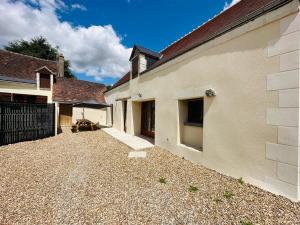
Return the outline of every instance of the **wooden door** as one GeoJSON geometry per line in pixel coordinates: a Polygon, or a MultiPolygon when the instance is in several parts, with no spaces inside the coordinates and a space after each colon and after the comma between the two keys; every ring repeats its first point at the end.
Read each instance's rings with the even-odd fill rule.
{"type": "Polygon", "coordinates": [[[141,114],[142,112],[141,119],[141,134],[149,137],[154,138],[155,136],[155,101],[148,101],[142,103],[142,107],[141,114]]]}
{"type": "Polygon", "coordinates": [[[71,126],[72,124],[72,105],[70,104],[60,104],[59,111],[59,117],[60,125],[63,126],[71,126]]]}

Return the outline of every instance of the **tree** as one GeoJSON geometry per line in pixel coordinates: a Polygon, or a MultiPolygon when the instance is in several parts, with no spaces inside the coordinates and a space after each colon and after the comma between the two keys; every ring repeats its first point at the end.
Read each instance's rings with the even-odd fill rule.
{"type": "MultiPolygon", "coordinates": [[[[57,60],[57,57],[59,53],[58,51],[58,47],[54,48],[54,47],[50,45],[46,38],[42,37],[36,37],[38,38],[34,38],[29,41],[23,40],[19,40],[11,42],[6,46],[4,46],[4,49],[14,52],[39,58],[50,60],[57,60]]],[[[68,78],[76,78],[74,74],[72,72],[70,68],[70,61],[65,59],[64,64],[64,76],[68,78]]]]}

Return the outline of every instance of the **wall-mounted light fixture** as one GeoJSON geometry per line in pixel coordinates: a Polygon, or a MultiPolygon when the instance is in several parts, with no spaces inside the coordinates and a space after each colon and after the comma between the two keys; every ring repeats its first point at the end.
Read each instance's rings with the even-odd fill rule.
{"type": "Polygon", "coordinates": [[[138,97],[140,97],[141,99],[142,95],[141,93],[140,93],[138,93],[138,97]]]}
{"type": "Polygon", "coordinates": [[[208,97],[212,97],[216,96],[216,94],[215,90],[211,89],[209,89],[205,91],[206,96],[208,97]]]}

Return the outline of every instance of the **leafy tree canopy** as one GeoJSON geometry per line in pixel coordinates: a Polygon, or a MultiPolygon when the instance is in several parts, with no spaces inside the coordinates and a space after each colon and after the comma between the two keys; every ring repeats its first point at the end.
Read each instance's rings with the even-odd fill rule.
{"type": "MultiPolygon", "coordinates": [[[[23,40],[19,40],[11,42],[6,46],[4,46],[4,49],[14,52],[39,58],[50,60],[57,60],[57,57],[59,53],[58,51],[58,47],[54,47],[50,45],[46,38],[42,37],[37,37],[35,38],[34,38],[29,41],[23,40]]],[[[70,68],[70,66],[71,66],[69,61],[65,59],[64,64],[64,76],[68,78],[76,78],[74,74],[72,72],[70,68]]]]}

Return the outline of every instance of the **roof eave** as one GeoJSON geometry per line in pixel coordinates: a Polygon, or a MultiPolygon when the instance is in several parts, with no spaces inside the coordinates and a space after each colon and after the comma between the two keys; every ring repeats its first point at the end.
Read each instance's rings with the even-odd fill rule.
{"type": "Polygon", "coordinates": [[[112,86],[112,88],[110,88],[110,89],[105,91],[104,93],[103,91],[104,94],[109,92],[110,91],[111,91],[119,87],[124,86],[124,84],[130,83],[129,82],[130,80],[127,81],[121,84],[116,86],[112,86]]]}
{"type": "Polygon", "coordinates": [[[0,75],[0,80],[5,81],[12,82],[21,83],[32,84],[36,84],[36,81],[35,80],[23,79],[12,77],[8,76],[0,75]]]}
{"type": "Polygon", "coordinates": [[[198,47],[216,38],[221,36],[226,33],[239,27],[265,14],[275,10],[293,1],[294,0],[277,0],[266,6],[253,12],[249,15],[249,14],[237,20],[230,25],[224,28],[224,29],[217,33],[210,36],[210,37],[203,41],[192,46],[173,56],[171,56],[165,61],[146,70],[140,73],[140,75],[142,75],[153,70],[174,59],[198,47]]]}

